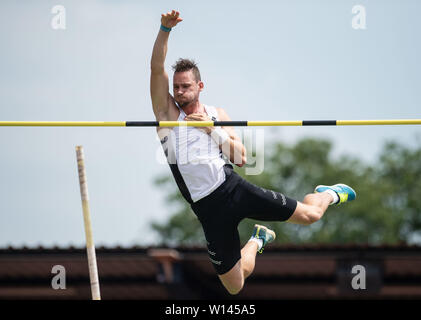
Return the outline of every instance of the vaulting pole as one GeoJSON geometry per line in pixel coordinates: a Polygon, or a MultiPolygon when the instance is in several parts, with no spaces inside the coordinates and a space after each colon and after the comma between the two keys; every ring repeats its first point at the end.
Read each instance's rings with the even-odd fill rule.
{"type": "Polygon", "coordinates": [[[76,149],[79,178],[79,179],[83,213],[87,252],[89,272],[91,288],[92,300],[101,300],[98,273],[97,267],[96,258],[95,248],[93,240],[91,223],[89,205],[89,198],[88,193],[86,172],[85,168],[83,146],[77,146],[76,149]]]}
{"type": "Polygon", "coordinates": [[[22,126],[26,127],[33,126],[48,127],[52,126],[61,127],[171,127],[182,126],[199,127],[222,126],[237,126],[241,127],[246,126],[355,126],[390,125],[421,125],[421,119],[387,119],[383,120],[311,120],[289,121],[108,121],[22,121],[0,121],[0,126],[22,126]]]}

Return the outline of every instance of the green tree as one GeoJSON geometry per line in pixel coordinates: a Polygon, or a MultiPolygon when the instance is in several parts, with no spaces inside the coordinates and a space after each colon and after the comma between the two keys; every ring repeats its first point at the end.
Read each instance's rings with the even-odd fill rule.
{"type": "MultiPolygon", "coordinates": [[[[265,153],[265,166],[262,174],[245,176],[245,168],[236,168],[236,172],[254,184],[283,193],[300,201],[307,193],[311,193],[317,184],[326,184],[345,183],[352,186],[357,192],[357,200],[348,204],[330,207],[321,220],[309,226],[301,226],[288,223],[272,222],[264,224],[275,230],[278,243],[367,243],[371,244],[404,242],[413,241],[421,231],[421,181],[421,144],[413,150],[393,142],[385,144],[376,164],[369,166],[357,158],[345,154],[336,159],[332,155],[332,145],[329,141],[309,138],[304,138],[291,147],[281,142],[272,145],[265,153]]],[[[163,244],[172,245],[205,244],[202,228],[196,217],[179,192],[171,176],[156,179],[156,184],[161,188],[170,188],[166,202],[175,212],[165,224],[152,223],[152,227],[159,234],[163,244]]],[[[245,219],[239,225],[240,236],[243,242],[249,239],[255,220],[245,219]]]]}
{"type": "Polygon", "coordinates": [[[380,156],[379,167],[379,180],[383,182],[388,188],[388,198],[385,198],[386,205],[392,209],[396,215],[401,216],[401,222],[399,230],[400,234],[399,237],[408,241],[416,241],[420,242],[421,236],[421,144],[421,140],[417,140],[417,148],[411,149],[395,142],[387,142],[380,156]]]}

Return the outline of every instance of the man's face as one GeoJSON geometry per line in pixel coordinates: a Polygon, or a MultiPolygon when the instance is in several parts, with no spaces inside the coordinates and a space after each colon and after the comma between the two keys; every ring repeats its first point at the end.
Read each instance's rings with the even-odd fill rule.
{"type": "Polygon", "coordinates": [[[193,72],[191,70],[183,72],[175,72],[173,78],[173,95],[176,101],[181,108],[185,107],[199,99],[199,94],[202,90],[204,85],[202,81],[196,81],[193,72]]]}

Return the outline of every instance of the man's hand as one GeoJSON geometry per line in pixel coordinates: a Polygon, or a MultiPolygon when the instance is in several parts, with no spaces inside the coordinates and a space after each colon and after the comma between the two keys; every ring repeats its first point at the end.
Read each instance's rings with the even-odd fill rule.
{"type": "MultiPolygon", "coordinates": [[[[203,113],[194,113],[187,115],[184,119],[184,121],[213,121],[209,116],[203,113]]],[[[214,129],[214,127],[196,127],[196,128],[206,132],[208,134],[210,134],[214,129]]]]}
{"type": "Polygon", "coordinates": [[[173,10],[170,12],[161,15],[161,23],[164,27],[171,28],[175,27],[179,22],[183,21],[183,19],[179,17],[180,12],[173,10]]]}
{"type": "MultiPolygon", "coordinates": [[[[228,157],[232,163],[240,167],[247,163],[246,154],[246,150],[240,139],[237,135],[232,127],[222,127],[220,128],[226,132],[225,137],[216,131],[217,135],[214,136],[215,127],[196,127],[196,128],[206,132],[208,134],[214,139],[215,139],[224,155],[228,157]]],[[[183,119],[186,121],[213,121],[207,114],[203,113],[193,113],[188,115],[183,119]]],[[[218,113],[219,121],[232,121],[222,108],[218,108],[218,113]]]]}

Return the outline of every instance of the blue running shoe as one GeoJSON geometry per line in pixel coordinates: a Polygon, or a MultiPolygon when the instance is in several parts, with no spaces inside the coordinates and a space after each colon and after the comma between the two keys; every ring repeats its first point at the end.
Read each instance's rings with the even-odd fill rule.
{"type": "Polygon", "coordinates": [[[334,191],[338,196],[340,200],[335,204],[339,204],[355,200],[356,198],[356,192],[350,187],[344,184],[336,184],[332,186],[330,186],[320,185],[315,188],[314,192],[316,193],[320,193],[325,191],[330,190],[334,191]]]}
{"type": "Polygon", "coordinates": [[[266,227],[262,225],[255,224],[253,232],[252,237],[257,238],[262,240],[263,242],[262,248],[259,251],[259,253],[262,253],[265,245],[275,240],[276,236],[275,232],[266,227]]]}

